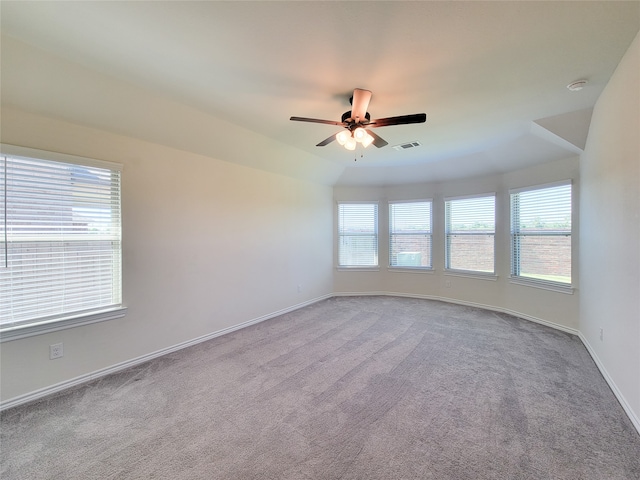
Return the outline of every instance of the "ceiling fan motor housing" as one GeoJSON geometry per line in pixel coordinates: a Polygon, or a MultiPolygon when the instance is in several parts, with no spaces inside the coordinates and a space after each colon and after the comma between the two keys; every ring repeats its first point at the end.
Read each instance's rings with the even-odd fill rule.
{"type": "MultiPolygon", "coordinates": [[[[348,111],[343,113],[341,120],[343,123],[347,123],[347,119],[351,118],[351,111],[348,111]]],[[[347,124],[349,125],[346,127],[352,130],[356,128],[358,124],[354,121],[356,120],[354,118],[353,121],[347,124]]],[[[369,112],[366,112],[365,119],[367,123],[370,121],[370,116],[369,112]]]]}

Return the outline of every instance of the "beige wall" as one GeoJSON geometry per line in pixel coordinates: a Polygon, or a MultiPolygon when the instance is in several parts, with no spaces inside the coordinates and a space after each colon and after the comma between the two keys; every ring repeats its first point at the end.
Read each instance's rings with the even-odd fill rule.
{"type": "MultiPolygon", "coordinates": [[[[576,289],[573,294],[562,293],[510,283],[509,189],[570,179],[573,183],[574,211],[574,231],[578,230],[579,159],[573,157],[506,174],[485,177],[456,182],[390,187],[334,187],[334,199],[336,203],[340,201],[379,201],[379,270],[372,272],[336,270],[334,277],[334,289],[337,294],[381,292],[421,296],[480,306],[515,313],[529,319],[551,324],[572,332],[578,332],[578,298],[579,294],[577,253],[579,249],[579,235],[573,237],[573,252],[574,258],[572,275],[576,289]],[[497,222],[496,227],[496,279],[452,275],[444,272],[444,197],[496,193],[497,222]],[[417,200],[433,198],[433,272],[416,273],[389,270],[388,211],[388,201],[399,200],[417,200]]],[[[337,231],[337,219],[334,218],[334,231],[337,231]]],[[[337,264],[337,258],[334,252],[334,268],[337,264]]]]}
{"type": "Polygon", "coordinates": [[[142,141],[79,126],[9,108],[2,108],[2,142],[17,145],[124,163],[122,190],[123,214],[123,297],[129,313],[124,318],[1,343],[1,392],[3,401],[82,376],[205,335],[328,295],[332,292],[332,189],[328,187],[142,141]],[[64,358],[50,361],[48,345],[60,342],[64,343],[64,358]]]}
{"type": "Polygon", "coordinates": [[[586,148],[581,160],[582,191],[581,198],[581,249],[580,254],[582,294],[580,298],[580,330],[594,357],[624,399],[623,404],[640,429],[640,33],[626,53],[595,106],[586,148]],[[604,334],[600,340],[600,328],[604,334]]]}

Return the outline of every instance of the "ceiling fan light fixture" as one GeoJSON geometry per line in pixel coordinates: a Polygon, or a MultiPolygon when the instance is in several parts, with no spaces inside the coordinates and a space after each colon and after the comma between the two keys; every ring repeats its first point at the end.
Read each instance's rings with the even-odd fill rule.
{"type": "Polygon", "coordinates": [[[374,140],[374,139],[375,138],[365,131],[365,137],[361,142],[364,148],[368,147],[374,140]]]}
{"type": "Polygon", "coordinates": [[[367,138],[368,134],[364,128],[363,127],[359,127],[354,129],[353,133],[353,137],[357,142],[361,143],[367,138]]]}
{"type": "Polygon", "coordinates": [[[339,144],[343,146],[344,146],[347,141],[350,137],[350,133],[348,131],[344,130],[336,134],[336,139],[339,144]]]}
{"type": "Polygon", "coordinates": [[[355,150],[357,143],[355,139],[351,137],[349,137],[346,141],[344,145],[344,147],[348,150],[355,150]]]}

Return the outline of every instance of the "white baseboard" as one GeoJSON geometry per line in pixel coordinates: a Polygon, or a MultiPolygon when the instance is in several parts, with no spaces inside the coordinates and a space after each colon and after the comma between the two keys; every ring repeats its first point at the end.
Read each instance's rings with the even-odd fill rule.
{"type": "Polygon", "coordinates": [[[44,397],[96,379],[146,362],[156,358],[238,330],[293,311],[332,297],[332,294],[328,294],[256,318],[248,321],[183,342],[151,353],[92,372],[25,394],[12,398],[0,404],[0,411],[40,399],[44,397]]]}
{"type": "Polygon", "coordinates": [[[579,333],[579,337],[609,386],[629,418],[640,435],[640,419],[632,409],[623,394],[622,394],[609,374],[593,348],[583,334],[579,333]]]}

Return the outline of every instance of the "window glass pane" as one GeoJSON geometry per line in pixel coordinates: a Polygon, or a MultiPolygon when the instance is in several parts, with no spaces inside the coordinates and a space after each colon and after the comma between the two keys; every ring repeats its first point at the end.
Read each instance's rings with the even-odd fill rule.
{"type": "Polygon", "coordinates": [[[550,232],[571,233],[571,185],[560,186],[522,192],[515,194],[518,198],[518,224],[520,233],[533,232],[550,232]]]}
{"type": "Polygon", "coordinates": [[[445,203],[446,243],[445,261],[447,269],[487,273],[494,273],[495,217],[495,195],[479,197],[447,200],[445,203]]]}
{"type": "Polygon", "coordinates": [[[571,184],[529,190],[511,194],[512,276],[528,278],[548,282],[571,284],[571,184]]]}
{"type": "Polygon", "coordinates": [[[377,236],[378,208],[377,204],[338,204],[338,232],[339,236],[338,249],[338,266],[378,266],[378,241],[377,236]]]}
{"type": "Polygon", "coordinates": [[[3,156],[0,182],[3,186],[2,195],[2,214],[1,251],[3,267],[0,271],[0,325],[8,326],[32,322],[36,320],[61,318],[78,312],[91,311],[121,304],[120,172],[116,170],[14,156],[3,156]]]}
{"type": "Polygon", "coordinates": [[[542,280],[566,283],[571,284],[571,236],[525,236],[520,238],[519,276],[542,280]]]}
{"type": "Polygon", "coordinates": [[[450,233],[463,232],[495,232],[495,195],[488,197],[483,197],[459,199],[451,200],[447,201],[448,225],[448,230],[450,233]]]}
{"type": "Polygon", "coordinates": [[[490,273],[494,272],[494,235],[489,235],[485,234],[481,235],[459,235],[453,234],[448,237],[449,263],[447,268],[458,270],[474,271],[490,273]]]}
{"type": "Polygon", "coordinates": [[[431,211],[432,203],[429,201],[419,202],[395,203],[390,204],[390,266],[405,267],[416,267],[431,268],[431,261],[432,236],[431,231],[431,211]]]}

